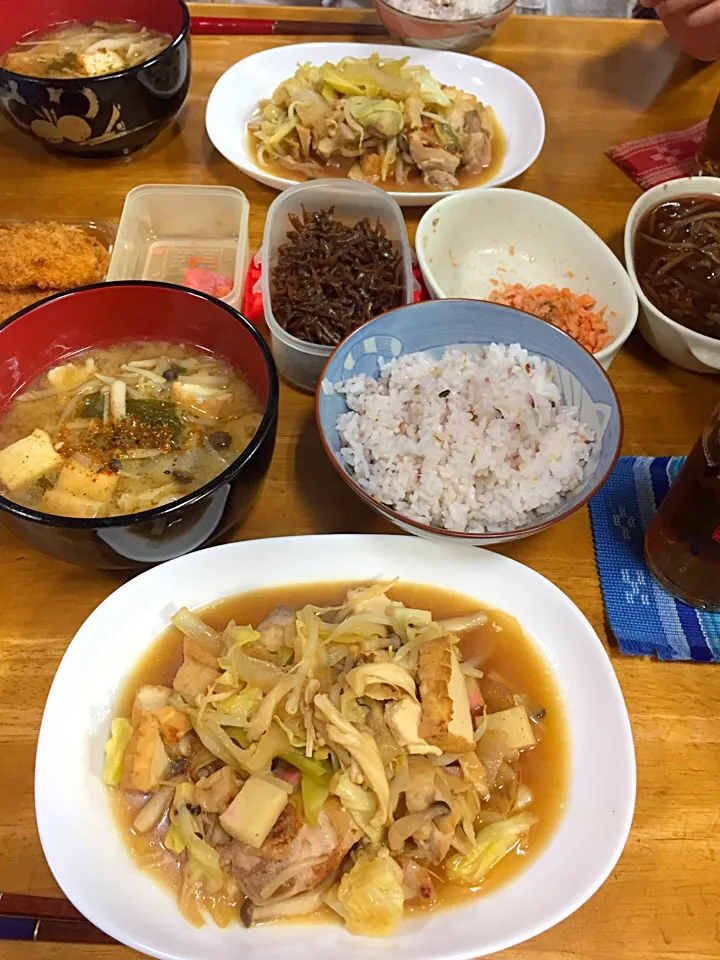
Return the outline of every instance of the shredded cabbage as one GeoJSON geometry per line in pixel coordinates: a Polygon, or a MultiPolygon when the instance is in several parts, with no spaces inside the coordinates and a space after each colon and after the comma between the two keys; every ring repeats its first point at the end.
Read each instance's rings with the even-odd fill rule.
{"type": "MultiPolygon", "coordinates": [[[[216,707],[217,711],[227,716],[229,722],[234,725],[247,726],[251,718],[261,703],[263,696],[262,692],[259,688],[247,685],[244,689],[230,697],[217,703],[216,707]]],[[[218,722],[224,723],[224,719],[218,718],[218,722]]]]}
{"type": "Polygon", "coordinates": [[[538,820],[534,814],[523,813],[489,825],[480,830],[471,851],[467,855],[456,854],[446,864],[446,874],[451,879],[470,886],[475,886],[481,883],[492,868],[512,850],[538,820]]]}
{"type": "Polygon", "coordinates": [[[395,100],[360,97],[351,97],[348,101],[348,108],[353,117],[365,128],[373,127],[386,138],[397,136],[402,130],[404,125],[404,115],[402,107],[395,100]]]}
{"type": "Polygon", "coordinates": [[[345,810],[350,814],[358,825],[373,843],[379,843],[382,838],[382,827],[373,826],[371,822],[376,813],[378,804],[374,794],[353,782],[347,773],[337,773],[333,779],[331,786],[331,793],[337,796],[345,810]]]}
{"type": "Polygon", "coordinates": [[[125,750],[132,736],[133,730],[132,724],[125,718],[114,718],[111,724],[111,735],[105,746],[105,762],[102,777],[104,783],[109,786],[117,786],[121,780],[125,750]]]}
{"type": "Polygon", "coordinates": [[[180,855],[186,848],[179,831],[172,823],[168,828],[164,837],[163,844],[167,850],[176,854],[180,855]]]}
{"type": "Polygon", "coordinates": [[[182,784],[176,788],[175,800],[170,815],[171,824],[176,830],[180,841],[184,844],[188,854],[188,875],[202,878],[206,892],[217,893],[224,885],[225,877],[219,862],[219,853],[198,835],[201,831],[199,821],[190,812],[187,797],[189,792],[183,788],[190,787],[192,792],[192,785],[182,784]]]}
{"type": "Polygon", "coordinates": [[[404,895],[402,870],[384,847],[373,857],[362,851],[353,867],[343,876],[337,891],[337,897],[348,929],[353,933],[377,937],[387,936],[396,931],[403,917],[404,895]]]}
{"type": "Polygon", "coordinates": [[[317,825],[319,815],[330,793],[330,783],[333,771],[329,770],[323,778],[316,778],[307,774],[303,774],[301,782],[301,793],[305,817],[312,827],[317,825]]]}

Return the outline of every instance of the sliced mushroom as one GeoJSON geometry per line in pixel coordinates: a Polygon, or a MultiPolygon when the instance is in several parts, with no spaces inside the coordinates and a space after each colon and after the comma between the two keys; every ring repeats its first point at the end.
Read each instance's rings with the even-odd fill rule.
{"type": "Polygon", "coordinates": [[[430,805],[425,810],[402,817],[391,825],[388,831],[388,845],[391,851],[401,851],[407,839],[432,823],[436,817],[447,816],[451,811],[450,805],[442,800],[430,805]]]}
{"type": "Polygon", "coordinates": [[[133,822],[133,830],[138,833],[146,833],[158,825],[168,810],[174,794],[174,786],[163,786],[144,805],[133,822]]]}
{"type": "Polygon", "coordinates": [[[243,902],[240,909],[240,917],[244,927],[249,927],[254,924],[277,919],[308,915],[321,907],[326,884],[322,884],[317,888],[269,905],[257,906],[247,897],[243,902]]]}

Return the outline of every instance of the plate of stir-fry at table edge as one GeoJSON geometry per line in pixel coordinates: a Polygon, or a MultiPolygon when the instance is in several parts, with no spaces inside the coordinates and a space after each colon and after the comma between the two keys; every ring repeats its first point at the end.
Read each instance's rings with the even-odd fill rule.
{"type": "Polygon", "coordinates": [[[206,114],[207,135],[223,156],[252,178],[281,190],[300,181],[329,177],[349,178],[381,186],[403,205],[428,205],[442,196],[464,188],[505,183],[520,175],[534,162],[544,143],[545,123],[542,108],[532,88],[516,74],[496,64],[460,54],[430,50],[404,51],[395,46],[321,42],[285,46],[256,53],[235,64],[220,77],[209,97],[206,114]]]}
{"type": "Polygon", "coordinates": [[[404,960],[464,960],[519,943],[565,918],[594,893],[610,873],[627,839],[635,800],[635,768],[631,732],[620,689],[601,642],[581,612],[550,582],[506,556],[385,536],[345,535],[244,541],[206,550],[154,568],[121,587],[93,612],[71,642],[52,684],[40,730],[35,779],[36,816],[45,856],[64,892],[92,923],[131,947],[157,957],[196,960],[314,956],[321,960],[391,956],[404,960]]]}

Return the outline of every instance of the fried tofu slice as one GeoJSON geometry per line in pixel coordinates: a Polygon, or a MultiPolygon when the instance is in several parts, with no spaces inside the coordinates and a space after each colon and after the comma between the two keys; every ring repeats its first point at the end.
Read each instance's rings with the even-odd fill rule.
{"type": "Polygon", "coordinates": [[[73,518],[90,519],[105,516],[107,512],[107,504],[103,501],[88,497],[76,495],[54,488],[45,492],[40,503],[40,509],[46,513],[73,518]]]}
{"type": "Polygon", "coordinates": [[[474,748],[474,733],[466,683],[460,668],[456,650],[449,637],[442,637],[421,644],[419,648],[418,675],[422,710],[419,733],[423,739],[449,753],[465,753],[474,748]]]}
{"type": "Polygon", "coordinates": [[[51,438],[47,432],[41,429],[35,429],[31,434],[16,441],[0,451],[0,481],[10,492],[36,482],[47,473],[61,466],[63,461],[59,454],[55,451],[51,438]]]}
{"type": "Polygon", "coordinates": [[[242,777],[234,770],[228,766],[224,766],[209,776],[199,779],[195,786],[195,795],[196,801],[205,812],[223,814],[228,808],[239,792],[243,784],[242,777]]]}
{"type": "Polygon", "coordinates": [[[93,358],[88,358],[83,365],[79,366],[72,362],[53,367],[47,374],[48,380],[53,387],[59,390],[71,390],[89,381],[94,375],[96,371],[96,365],[93,358]]]}
{"type": "Polygon", "coordinates": [[[143,714],[134,729],[133,734],[126,748],[120,785],[124,789],[148,793],[157,790],[166,772],[169,760],[160,733],[160,725],[157,717],[152,714],[143,714]]]}
{"type": "Polygon", "coordinates": [[[0,226],[0,290],[17,291],[30,287],[46,290],[61,290],[101,281],[109,265],[109,252],[94,236],[77,226],[48,222],[29,222],[0,226]]]}
{"type": "Polygon", "coordinates": [[[83,465],[76,460],[72,459],[66,462],[62,468],[55,485],[55,490],[65,492],[77,497],[86,498],[108,504],[112,498],[119,480],[118,474],[110,471],[98,471],[83,465]]]}
{"type": "Polygon", "coordinates": [[[186,383],[175,381],[171,389],[171,400],[194,414],[208,417],[212,419],[220,418],[227,410],[232,400],[232,393],[227,390],[198,384],[186,383]]]}
{"type": "Polygon", "coordinates": [[[204,665],[214,669],[217,668],[217,659],[221,654],[221,640],[219,634],[216,641],[208,639],[204,641],[197,639],[185,636],[183,642],[183,651],[185,659],[192,659],[204,665]]]}
{"type": "Polygon", "coordinates": [[[175,747],[184,736],[192,730],[192,724],[189,718],[186,714],[174,707],[168,705],[153,712],[158,719],[160,727],[160,732],[163,742],[170,747],[175,747]]]}
{"type": "Polygon", "coordinates": [[[172,692],[171,688],[161,685],[146,684],[139,688],[134,697],[131,719],[134,724],[139,720],[142,713],[157,711],[168,705],[169,699],[172,692]]]}
{"type": "Polygon", "coordinates": [[[173,684],[174,689],[184,697],[194,701],[197,696],[205,693],[210,684],[221,675],[219,670],[198,662],[190,658],[185,658],[174,679],[173,684]]]}

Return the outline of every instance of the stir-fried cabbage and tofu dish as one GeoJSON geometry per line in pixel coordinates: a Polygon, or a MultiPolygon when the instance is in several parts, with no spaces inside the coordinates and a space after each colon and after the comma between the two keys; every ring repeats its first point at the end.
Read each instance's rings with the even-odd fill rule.
{"type": "Polygon", "coordinates": [[[478,175],[490,165],[494,129],[492,111],[471,94],[439,83],[426,67],[408,64],[409,58],[382,61],[376,53],[365,59],[346,57],[336,64],[300,65],[293,77],[280,83],[271,99],[262,101],[249,127],[257,145],[257,160],[262,167],[274,162],[308,179],[344,173],[351,178],[376,184],[392,181],[401,188],[415,177],[432,190],[452,190],[458,186],[460,174],[478,175]]]}
{"type": "Polygon", "coordinates": [[[532,750],[541,734],[543,710],[501,686],[459,653],[462,634],[485,622],[484,612],[450,620],[434,620],[430,610],[412,609],[387,597],[392,583],[350,589],[341,607],[279,607],[254,627],[231,622],[219,633],[185,608],[171,619],[183,636],[183,658],[171,687],[147,684],[136,690],[130,716],[114,718],[106,748],[105,783],[135,801],[131,831],[138,836],[153,831],[180,871],[179,903],[184,916],[199,926],[208,914],[223,927],[237,917],[245,926],[311,914],[323,907],[356,934],[385,937],[397,930],[406,909],[435,903],[449,884],[476,890],[507,854],[524,851],[536,821],[533,795],[522,779],[523,755],[532,750]],[[506,708],[489,710],[498,700],[498,689],[506,708]]]}

